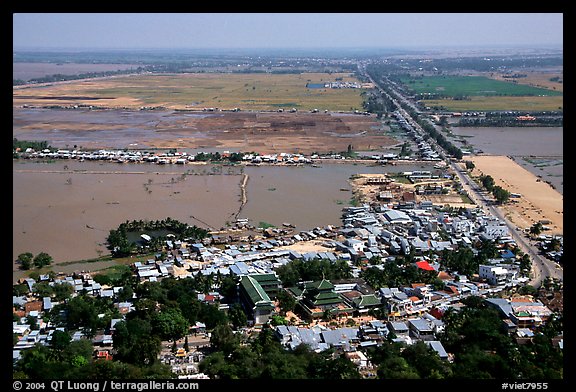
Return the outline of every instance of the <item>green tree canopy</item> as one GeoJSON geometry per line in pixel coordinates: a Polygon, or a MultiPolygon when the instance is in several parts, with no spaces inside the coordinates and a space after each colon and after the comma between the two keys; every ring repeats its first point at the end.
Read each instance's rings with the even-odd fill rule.
{"type": "Polygon", "coordinates": [[[188,332],[189,324],[182,314],[179,308],[171,308],[165,307],[159,312],[154,314],[152,318],[152,323],[153,333],[159,336],[163,340],[176,340],[181,338],[188,332]]]}
{"type": "Polygon", "coordinates": [[[44,252],[40,253],[34,257],[33,262],[36,267],[39,268],[50,265],[53,261],[52,257],[48,254],[44,252]]]}

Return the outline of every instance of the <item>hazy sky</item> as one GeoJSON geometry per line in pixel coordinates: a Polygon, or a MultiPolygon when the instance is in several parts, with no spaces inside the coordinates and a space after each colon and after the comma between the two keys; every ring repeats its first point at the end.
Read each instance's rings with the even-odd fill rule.
{"type": "Polygon", "coordinates": [[[379,47],[474,46],[511,46],[516,45],[563,46],[563,13],[318,13],[39,13],[14,13],[13,18],[13,49],[28,48],[319,48],[379,47]]]}

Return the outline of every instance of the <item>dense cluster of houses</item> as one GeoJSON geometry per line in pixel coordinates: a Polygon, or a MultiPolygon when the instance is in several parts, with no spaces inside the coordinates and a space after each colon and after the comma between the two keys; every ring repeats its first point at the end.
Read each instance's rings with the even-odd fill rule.
{"type": "MultiPolygon", "coordinates": [[[[28,148],[23,151],[18,150],[16,151],[22,159],[61,159],[65,160],[69,159],[81,161],[106,161],[120,163],[152,163],[161,165],[172,164],[182,165],[189,163],[197,162],[197,154],[190,154],[184,151],[180,152],[158,152],[134,150],[111,150],[101,149],[94,151],[90,151],[61,149],[55,150],[46,148],[40,151],[36,151],[32,148],[28,148]]],[[[262,154],[251,153],[247,154],[242,154],[241,161],[245,163],[252,163],[257,164],[261,163],[280,164],[309,164],[313,163],[312,159],[319,158],[319,156],[309,157],[299,154],[286,153],[268,154],[262,154]]],[[[231,155],[231,151],[225,151],[219,156],[223,159],[228,159],[231,155]]]]}
{"type": "MultiPolygon", "coordinates": [[[[511,332],[526,334],[529,328],[540,325],[551,315],[551,311],[538,301],[511,302],[504,299],[489,299],[494,293],[526,282],[527,278],[521,277],[519,264],[513,252],[507,249],[514,245],[507,228],[501,221],[479,209],[462,209],[458,212],[440,212],[427,203],[404,202],[394,205],[348,207],[343,210],[342,227],[326,226],[296,233],[282,228],[268,228],[257,238],[216,235],[199,242],[168,239],[165,244],[166,251],[146,260],[135,262],[131,268],[141,282],[153,281],[172,276],[180,279],[200,275],[213,278],[219,275],[232,275],[238,278],[238,297],[251,323],[256,326],[267,323],[279,310],[274,299],[280,290],[285,290],[295,298],[300,318],[306,323],[275,328],[278,338],[288,349],[304,342],[319,352],[331,346],[343,349],[359,364],[367,362],[360,351],[364,347],[390,340],[412,343],[419,340],[425,341],[444,358],[448,357],[436,335],[443,328],[442,315],[445,309],[461,307],[460,299],[469,295],[485,296],[489,304],[500,310],[511,332]],[[360,271],[376,256],[382,261],[368,268],[381,268],[401,255],[415,254],[415,267],[428,271],[435,271],[444,284],[442,290],[417,281],[402,287],[384,287],[375,291],[360,278],[360,271]],[[296,259],[307,261],[314,259],[343,260],[349,264],[354,278],[346,281],[329,281],[303,282],[293,287],[284,287],[274,270],[296,259]],[[491,259],[472,276],[442,270],[438,252],[471,246],[476,240],[494,240],[502,249],[498,258],[491,259]],[[388,319],[360,323],[344,327],[328,327],[317,322],[327,317],[347,320],[382,307],[387,309],[388,319]],[[311,240],[324,246],[325,251],[299,253],[289,248],[293,243],[311,240]]],[[[22,318],[13,322],[13,331],[20,337],[14,348],[14,359],[18,359],[22,351],[37,343],[48,344],[55,329],[43,319],[43,314],[54,306],[54,298],[37,296],[34,278],[21,281],[30,289],[30,295],[13,298],[14,311],[22,318]],[[29,325],[27,316],[36,317],[38,324],[36,330],[29,325]]],[[[117,296],[123,288],[102,286],[86,274],[70,276],[40,276],[37,282],[45,282],[50,285],[69,284],[73,287],[73,295],[83,292],[96,296],[112,298],[122,315],[134,309],[130,300],[120,301],[117,296]]],[[[92,339],[97,355],[105,357],[111,352],[114,325],[119,319],[111,322],[110,326],[92,339]]],[[[199,300],[218,305],[226,312],[228,304],[222,303],[216,285],[211,292],[199,295],[199,300]]],[[[81,339],[82,333],[77,331],[72,339],[81,339]]]]}

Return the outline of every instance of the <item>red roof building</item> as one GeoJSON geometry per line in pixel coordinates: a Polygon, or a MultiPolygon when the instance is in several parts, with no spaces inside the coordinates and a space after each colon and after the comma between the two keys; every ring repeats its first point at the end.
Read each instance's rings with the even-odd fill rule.
{"type": "Polygon", "coordinates": [[[428,271],[434,271],[434,268],[426,261],[420,261],[415,263],[418,268],[428,271]]]}

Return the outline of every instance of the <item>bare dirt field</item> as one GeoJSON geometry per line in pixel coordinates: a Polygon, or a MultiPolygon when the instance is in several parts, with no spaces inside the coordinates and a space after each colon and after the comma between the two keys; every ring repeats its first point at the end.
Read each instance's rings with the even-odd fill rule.
{"type": "Polygon", "coordinates": [[[259,113],[227,113],[220,116],[190,119],[159,131],[166,132],[177,129],[180,136],[178,140],[163,138],[153,142],[142,141],[159,148],[185,147],[202,148],[221,148],[244,151],[256,151],[262,153],[276,153],[285,152],[309,154],[313,152],[345,152],[350,143],[357,150],[368,150],[396,144],[394,140],[373,129],[377,124],[375,117],[316,113],[259,113]],[[207,136],[198,138],[198,132],[207,136]],[[190,137],[185,136],[188,131],[190,137]]]}
{"type": "Polygon", "coordinates": [[[356,151],[366,151],[397,144],[392,138],[383,135],[379,122],[375,116],[333,113],[318,113],[302,112],[290,113],[268,112],[219,112],[215,113],[162,111],[76,110],[14,109],[13,124],[13,136],[21,140],[46,140],[51,146],[60,147],[79,145],[85,148],[126,148],[131,145],[136,145],[140,148],[217,149],[245,152],[282,153],[343,152],[351,144],[356,151]]]}
{"type": "Polygon", "coordinates": [[[391,202],[394,203],[404,200],[405,194],[412,194],[415,202],[429,201],[438,206],[450,206],[454,208],[464,208],[473,207],[474,205],[457,193],[452,190],[445,194],[418,194],[417,187],[435,186],[440,185],[448,189],[452,188],[452,181],[447,179],[440,179],[423,182],[419,182],[415,184],[407,183],[400,183],[389,178],[387,174],[358,174],[350,181],[354,193],[360,202],[375,203],[379,201],[379,194],[389,192],[391,202]],[[370,183],[369,179],[390,179],[389,183],[385,185],[370,183]]]}
{"type": "Polygon", "coordinates": [[[515,78],[509,78],[510,74],[496,73],[489,73],[490,77],[496,79],[496,80],[513,81],[519,84],[526,84],[532,86],[545,88],[558,91],[563,91],[563,69],[553,69],[555,70],[535,71],[516,70],[518,72],[512,72],[526,76],[515,78]]]}
{"type": "Polygon", "coordinates": [[[510,198],[510,201],[501,207],[508,218],[521,228],[528,228],[538,221],[547,220],[551,223],[543,225],[550,229],[546,234],[554,234],[563,235],[563,196],[548,184],[519,165],[507,156],[494,156],[484,155],[467,158],[475,164],[473,175],[485,174],[493,177],[496,185],[500,186],[512,193],[517,193],[522,196],[518,198],[510,198]]]}

